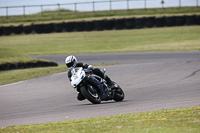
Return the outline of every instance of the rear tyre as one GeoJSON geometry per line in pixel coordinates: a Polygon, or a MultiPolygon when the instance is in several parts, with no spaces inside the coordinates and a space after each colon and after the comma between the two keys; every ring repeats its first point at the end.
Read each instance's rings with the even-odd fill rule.
{"type": "MultiPolygon", "coordinates": [[[[84,97],[88,99],[91,103],[96,104],[97,104],[101,103],[101,99],[98,93],[94,87],[91,91],[91,89],[87,87],[87,88],[84,86],[80,88],[80,90],[84,97]]],[[[90,87],[92,87],[91,85],[90,87]]]]}
{"type": "Polygon", "coordinates": [[[123,100],[125,96],[123,90],[121,88],[117,88],[115,91],[115,92],[113,100],[117,101],[115,102],[123,101],[123,100]]]}

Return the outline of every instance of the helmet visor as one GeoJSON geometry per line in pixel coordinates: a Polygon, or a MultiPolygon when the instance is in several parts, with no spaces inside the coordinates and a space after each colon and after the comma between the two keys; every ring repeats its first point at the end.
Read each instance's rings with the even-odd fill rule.
{"type": "Polygon", "coordinates": [[[68,68],[72,67],[74,63],[73,62],[69,62],[71,63],[66,64],[68,68]]]}

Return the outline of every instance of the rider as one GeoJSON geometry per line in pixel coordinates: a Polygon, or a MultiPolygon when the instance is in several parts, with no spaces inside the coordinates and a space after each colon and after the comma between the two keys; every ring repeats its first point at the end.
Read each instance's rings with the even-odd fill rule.
{"type": "MultiPolygon", "coordinates": [[[[72,76],[71,72],[71,68],[76,67],[81,67],[85,69],[89,69],[92,70],[93,73],[99,76],[103,79],[105,79],[109,87],[112,88],[113,83],[109,77],[98,68],[94,68],[90,65],[86,64],[84,64],[81,62],[77,62],[77,58],[75,56],[71,55],[69,56],[67,56],[65,60],[65,63],[68,68],[69,68],[68,72],[68,76],[69,80],[71,80],[71,76],[72,76]]],[[[79,95],[78,93],[78,97],[76,97],[80,100],[81,98],[80,99],[78,98],[79,96],[79,95]]]]}

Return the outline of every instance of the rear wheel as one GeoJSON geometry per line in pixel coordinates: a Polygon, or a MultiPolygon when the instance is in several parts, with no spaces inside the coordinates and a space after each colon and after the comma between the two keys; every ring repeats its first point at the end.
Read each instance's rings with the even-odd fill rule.
{"type": "Polygon", "coordinates": [[[101,103],[101,99],[98,93],[95,88],[91,87],[93,86],[88,86],[87,88],[84,86],[80,88],[80,90],[84,97],[88,99],[88,100],[94,104],[98,104],[101,103]]]}

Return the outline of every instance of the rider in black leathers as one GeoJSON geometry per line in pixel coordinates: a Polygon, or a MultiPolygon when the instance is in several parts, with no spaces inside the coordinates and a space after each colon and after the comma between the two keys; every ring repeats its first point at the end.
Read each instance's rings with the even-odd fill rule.
{"type": "MultiPolygon", "coordinates": [[[[109,77],[105,74],[98,68],[94,68],[90,65],[86,64],[84,64],[81,62],[77,62],[77,58],[75,56],[71,55],[67,57],[66,56],[65,63],[68,68],[69,68],[68,72],[68,76],[69,80],[71,80],[71,76],[72,76],[71,72],[71,68],[74,67],[83,67],[85,69],[90,69],[93,73],[97,75],[103,79],[105,79],[107,83],[110,88],[112,87],[113,83],[109,77]]],[[[94,79],[93,79],[95,83],[96,81],[97,85],[100,89],[101,90],[103,90],[103,88],[100,82],[94,79]]],[[[83,100],[85,99],[80,92],[79,94],[78,92],[77,99],[79,100],[83,100]]],[[[105,93],[104,91],[103,93],[105,93]]]]}

